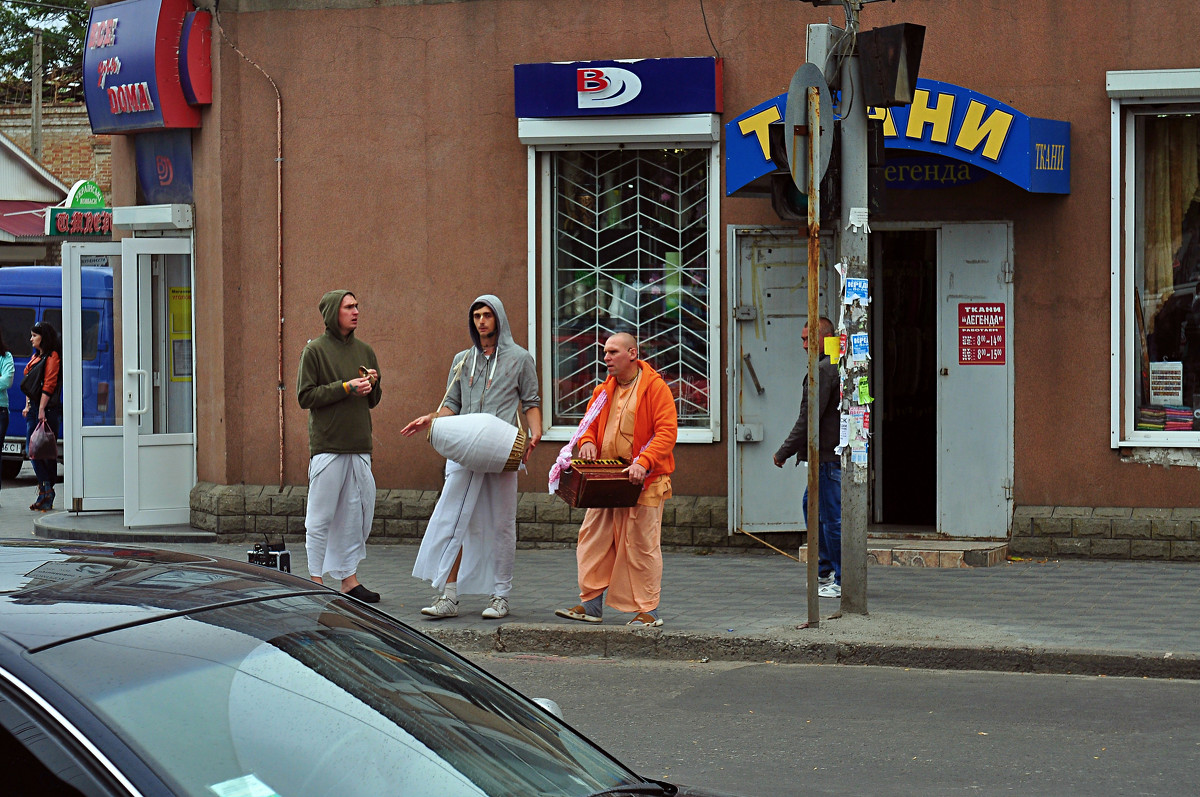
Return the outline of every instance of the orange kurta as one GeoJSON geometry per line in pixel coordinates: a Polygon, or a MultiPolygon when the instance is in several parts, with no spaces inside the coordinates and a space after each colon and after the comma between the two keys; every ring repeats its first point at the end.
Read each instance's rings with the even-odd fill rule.
{"type": "Polygon", "coordinates": [[[580,595],[585,602],[607,591],[606,604],[624,613],[657,609],[662,588],[661,523],[664,501],[671,496],[670,474],[674,468],[673,448],[677,438],[677,419],[674,398],[660,375],[644,362],[638,362],[641,369],[636,382],[623,390],[612,376],[594,390],[593,402],[602,391],[609,393],[605,407],[580,441],[596,444],[602,458],[636,458],[649,473],[637,506],[588,510],[580,530],[577,554],[580,595]]]}

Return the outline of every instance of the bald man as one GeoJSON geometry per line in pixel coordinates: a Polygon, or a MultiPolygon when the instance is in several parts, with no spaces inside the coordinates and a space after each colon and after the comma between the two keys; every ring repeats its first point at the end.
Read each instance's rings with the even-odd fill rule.
{"type": "Polygon", "coordinates": [[[601,623],[604,603],[618,611],[634,613],[630,626],[657,627],[664,623],[658,612],[662,579],[661,528],[664,501],[672,496],[670,475],[674,469],[673,451],[677,437],[677,412],[674,397],[660,374],[639,358],[638,342],[631,334],[617,333],[608,338],[604,346],[604,360],[609,377],[595,389],[588,409],[602,401],[600,411],[580,439],[579,456],[585,459],[623,459],[631,463],[625,470],[630,481],[643,486],[639,499],[634,507],[588,509],[579,533],[577,548],[578,579],[581,604],[554,612],[557,616],[588,623],[601,623]]]}

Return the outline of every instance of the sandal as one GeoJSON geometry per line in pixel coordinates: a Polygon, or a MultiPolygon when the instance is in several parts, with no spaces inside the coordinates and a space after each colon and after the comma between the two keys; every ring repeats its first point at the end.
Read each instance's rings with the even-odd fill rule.
{"type": "Polygon", "coordinates": [[[647,612],[640,612],[626,625],[637,627],[661,627],[663,624],[663,619],[655,617],[647,612]]]}
{"type": "Polygon", "coordinates": [[[555,615],[563,618],[590,623],[602,623],[602,617],[587,614],[583,605],[578,605],[572,608],[556,610],[555,615]]]}

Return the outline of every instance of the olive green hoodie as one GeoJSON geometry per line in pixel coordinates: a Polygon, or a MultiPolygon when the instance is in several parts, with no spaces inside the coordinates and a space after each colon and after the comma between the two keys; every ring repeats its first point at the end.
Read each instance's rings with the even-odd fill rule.
{"type": "Polygon", "coordinates": [[[360,365],[378,371],[378,363],[372,347],[356,338],[353,330],[347,335],[342,335],[337,322],[342,299],[351,291],[335,290],[325,294],[318,304],[326,326],[324,334],[308,342],[301,355],[297,383],[297,396],[300,407],[309,411],[309,432],[310,456],[322,453],[372,453],[372,424],[370,410],[378,404],[382,396],[381,379],[368,396],[362,397],[348,394],[343,384],[358,377],[360,365]]]}

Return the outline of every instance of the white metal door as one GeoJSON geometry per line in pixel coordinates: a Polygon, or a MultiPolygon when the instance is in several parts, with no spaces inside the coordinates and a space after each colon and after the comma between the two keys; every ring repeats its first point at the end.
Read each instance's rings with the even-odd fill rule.
{"type": "MultiPolygon", "coordinates": [[[[730,249],[738,256],[731,277],[732,332],[730,372],[732,444],[730,448],[731,529],[754,533],[803,531],[806,527],[801,506],[807,475],[805,464],[775,468],[772,456],[785,439],[798,417],[808,357],[802,346],[801,332],[807,320],[807,240],[794,228],[733,229],[730,249]]],[[[825,298],[825,273],[828,261],[828,245],[823,238],[820,295],[825,298]]]]}
{"type": "Polygon", "coordinates": [[[191,319],[192,249],[190,238],[130,238],[122,241],[122,309],[124,436],[124,524],[129,527],[189,523],[189,493],[195,482],[194,404],[192,374],[192,323],[191,319]]]}
{"type": "Polygon", "coordinates": [[[66,505],[71,511],[120,510],[123,503],[123,453],[120,381],[119,300],[119,295],[121,252],[120,242],[64,243],[62,251],[63,273],[62,296],[63,318],[64,390],[64,481],[66,505]]]}
{"type": "Polygon", "coordinates": [[[942,224],[939,243],[938,292],[941,302],[938,321],[939,359],[937,402],[938,434],[937,463],[938,481],[937,531],[954,537],[1007,538],[1011,519],[1013,456],[1012,310],[1012,235],[1010,223],[942,224]],[[982,304],[984,313],[971,313],[982,304]],[[993,311],[1000,307],[1000,320],[993,311]]]}

